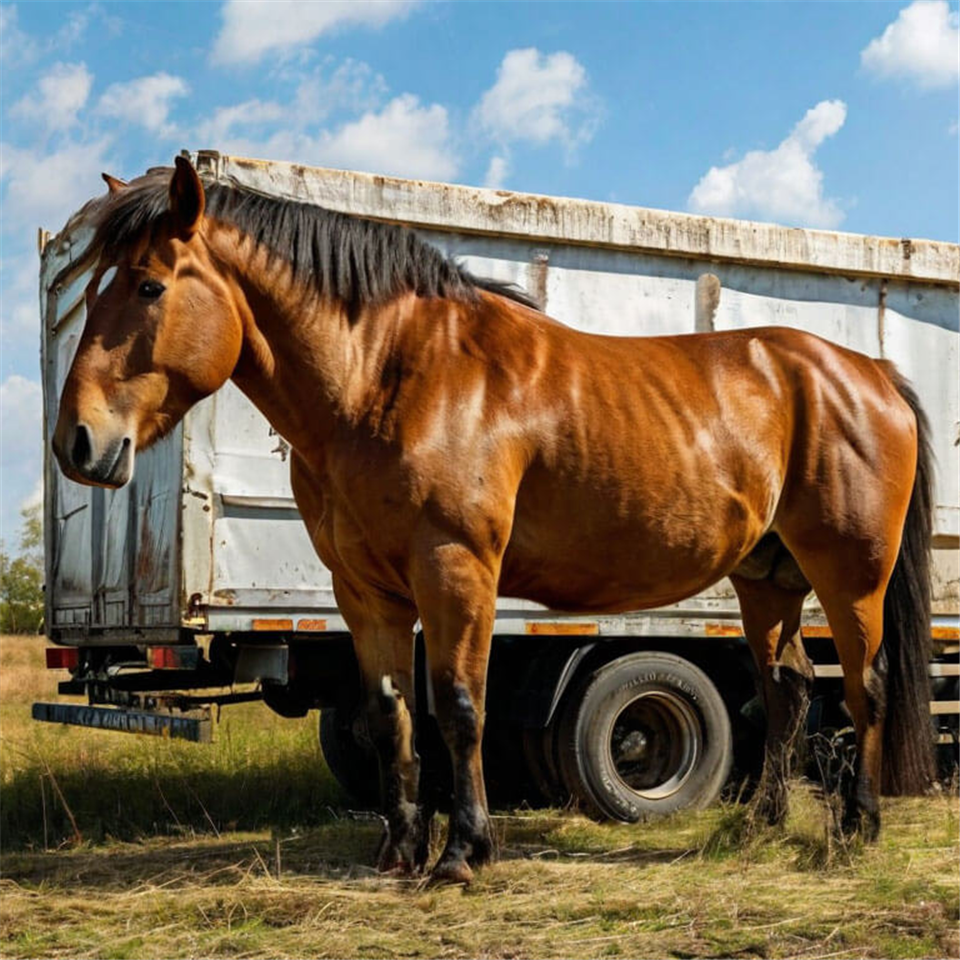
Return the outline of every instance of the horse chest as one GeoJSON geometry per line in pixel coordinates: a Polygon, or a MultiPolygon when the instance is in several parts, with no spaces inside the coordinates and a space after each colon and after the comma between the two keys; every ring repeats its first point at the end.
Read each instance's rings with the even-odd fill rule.
{"type": "Polygon", "coordinates": [[[409,539],[409,526],[401,502],[389,492],[373,498],[357,470],[343,476],[336,470],[336,463],[310,464],[296,456],[291,463],[291,482],[295,498],[314,547],[321,560],[333,573],[353,580],[380,584],[398,592],[403,592],[404,545],[409,539]]]}

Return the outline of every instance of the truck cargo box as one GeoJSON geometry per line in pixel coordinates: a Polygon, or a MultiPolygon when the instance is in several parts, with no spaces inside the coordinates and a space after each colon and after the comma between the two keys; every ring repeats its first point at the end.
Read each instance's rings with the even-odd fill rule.
{"type": "MultiPolygon", "coordinates": [[[[578,200],[536,196],[249,160],[202,151],[192,157],[203,173],[271,194],[317,203],[328,208],[409,225],[479,275],[516,283],[541,300],[548,314],[578,329],[623,335],[666,334],[778,324],[802,328],[876,357],[889,358],[914,382],[932,423],[937,460],[935,594],[936,629],[945,637],[954,633],[958,606],[958,536],[960,529],[958,449],[958,285],[960,252],[955,244],[806,230],[578,200]]],[[[91,271],[82,254],[90,232],[80,218],[44,246],[41,273],[42,350],[45,420],[46,621],[48,636],[61,643],[176,642],[186,632],[289,631],[318,636],[345,630],[332,593],[330,572],[315,557],[289,488],[288,446],[232,383],[194,408],[170,436],[139,457],[133,482],[117,491],[78,485],[64,478],[49,451],[60,391],[84,324],[83,292],[91,271]]],[[[724,631],[739,613],[728,582],[668,609],[586,620],[545,611],[532,603],[502,598],[496,625],[499,633],[699,634],[724,631]]],[[[812,598],[808,622],[821,622],[812,598]]]]}

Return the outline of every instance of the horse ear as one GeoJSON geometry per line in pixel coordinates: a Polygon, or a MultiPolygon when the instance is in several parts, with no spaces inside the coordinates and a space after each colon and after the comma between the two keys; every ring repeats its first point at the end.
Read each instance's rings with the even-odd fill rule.
{"type": "Polygon", "coordinates": [[[115,194],[121,191],[127,187],[127,182],[103,172],[101,175],[108,187],[110,194],[115,194]]]}
{"type": "Polygon", "coordinates": [[[199,176],[190,161],[178,155],[175,159],[176,166],[170,186],[170,210],[182,234],[187,237],[193,235],[199,227],[205,209],[205,193],[199,176]]]}

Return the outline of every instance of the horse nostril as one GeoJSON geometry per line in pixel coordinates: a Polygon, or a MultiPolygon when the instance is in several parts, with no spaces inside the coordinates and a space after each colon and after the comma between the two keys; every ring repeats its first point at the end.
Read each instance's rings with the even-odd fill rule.
{"type": "Polygon", "coordinates": [[[71,452],[71,459],[74,466],[79,467],[86,465],[90,458],[92,453],[92,448],[88,431],[84,425],[81,424],[76,427],[73,446],[71,452]]]}

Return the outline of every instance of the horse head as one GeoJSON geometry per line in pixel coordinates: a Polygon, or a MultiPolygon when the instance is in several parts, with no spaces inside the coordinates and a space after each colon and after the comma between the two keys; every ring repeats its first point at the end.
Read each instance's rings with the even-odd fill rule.
{"type": "Polygon", "coordinates": [[[194,403],[217,390],[230,376],[239,358],[243,336],[242,322],[229,279],[218,267],[204,239],[205,190],[192,164],[178,156],[167,193],[143,185],[150,175],[128,184],[104,174],[110,193],[102,200],[96,242],[101,246],[100,259],[85,293],[87,321],[62,392],[52,447],[63,471],[71,479],[83,483],[119,488],[132,478],[135,454],[171,430],[194,403]],[[161,201],[167,209],[147,209],[161,201]]]}

